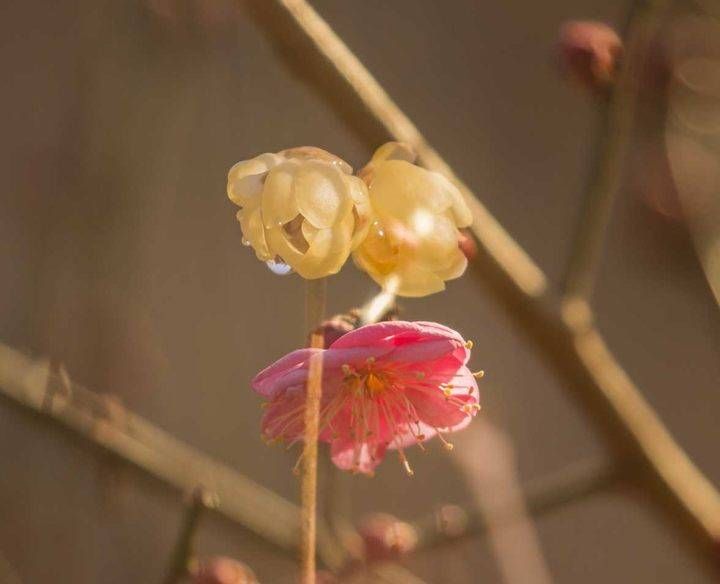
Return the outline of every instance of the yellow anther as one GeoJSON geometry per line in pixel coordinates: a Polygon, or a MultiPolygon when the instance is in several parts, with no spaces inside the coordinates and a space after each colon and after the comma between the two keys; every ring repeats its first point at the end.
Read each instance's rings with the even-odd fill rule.
{"type": "Polygon", "coordinates": [[[421,380],[425,378],[425,373],[421,371],[419,371],[415,373],[416,378],[419,380],[421,380]]]}
{"type": "Polygon", "coordinates": [[[449,442],[445,442],[443,445],[443,446],[447,451],[451,451],[454,449],[454,445],[453,444],[449,442]]]}
{"type": "Polygon", "coordinates": [[[473,348],[474,344],[472,340],[467,340],[464,345],[466,349],[470,350],[473,348]]]}
{"type": "Polygon", "coordinates": [[[472,374],[475,378],[480,379],[484,377],[485,375],[485,374],[484,370],[480,370],[476,372],[473,372],[472,374]]]}
{"type": "Polygon", "coordinates": [[[342,364],[341,367],[341,369],[344,375],[347,376],[351,374],[352,372],[352,368],[347,364],[342,364]]]}
{"type": "Polygon", "coordinates": [[[373,356],[366,358],[366,363],[369,365],[371,365],[376,362],[374,361],[376,360],[375,357],[371,357],[373,356]]]}

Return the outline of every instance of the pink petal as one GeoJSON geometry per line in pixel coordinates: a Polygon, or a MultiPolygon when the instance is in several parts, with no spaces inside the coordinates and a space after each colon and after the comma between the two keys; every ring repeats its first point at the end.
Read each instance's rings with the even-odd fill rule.
{"type": "Polygon", "coordinates": [[[303,386],[294,386],[286,391],[282,398],[270,403],[263,417],[261,427],[262,433],[268,438],[282,438],[290,443],[302,438],[304,430],[304,418],[305,392],[303,386]]]}
{"type": "Polygon", "coordinates": [[[461,338],[459,334],[446,327],[432,323],[400,321],[389,321],[363,326],[348,333],[333,343],[330,348],[345,348],[378,345],[393,346],[421,340],[429,340],[433,338],[461,338]]]}
{"type": "Polygon", "coordinates": [[[346,470],[355,470],[367,474],[372,474],[374,470],[383,459],[386,449],[386,445],[381,443],[372,447],[367,443],[361,443],[359,450],[359,454],[356,458],[355,445],[353,441],[341,439],[337,439],[331,443],[331,457],[334,464],[341,469],[346,470]],[[374,453],[374,458],[371,454],[371,448],[374,453]]]}
{"type": "Polygon", "coordinates": [[[275,362],[258,373],[252,380],[251,385],[256,392],[271,399],[281,391],[289,386],[281,381],[291,371],[308,367],[309,359],[313,354],[323,350],[317,349],[306,348],[293,351],[275,362]]]}
{"type": "MultiPolygon", "coordinates": [[[[465,426],[471,417],[467,413],[463,412],[460,406],[447,400],[442,390],[411,388],[405,389],[405,394],[416,410],[421,422],[439,428],[448,428],[451,432],[465,426]]],[[[465,404],[478,404],[478,394],[477,385],[473,376],[467,369],[463,368],[454,382],[456,386],[453,390],[453,401],[459,401],[465,404]]]]}

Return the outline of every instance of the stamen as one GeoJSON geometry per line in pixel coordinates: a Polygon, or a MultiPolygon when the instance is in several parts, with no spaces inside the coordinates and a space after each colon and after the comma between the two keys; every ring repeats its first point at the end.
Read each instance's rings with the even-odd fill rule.
{"type": "Polygon", "coordinates": [[[442,443],[444,448],[449,451],[453,450],[454,446],[453,444],[446,440],[441,432],[436,428],[437,433],[438,437],[442,443]]]}
{"type": "Polygon", "coordinates": [[[480,370],[476,372],[473,372],[472,374],[475,378],[480,379],[484,377],[485,375],[485,374],[484,370],[480,370]]]}
{"type": "Polygon", "coordinates": [[[401,462],[406,472],[409,476],[414,476],[414,472],[409,462],[402,449],[401,448],[398,452],[401,462]]]}
{"type": "Polygon", "coordinates": [[[464,345],[466,349],[470,350],[473,348],[474,344],[472,340],[467,340],[464,345]]]}
{"type": "Polygon", "coordinates": [[[425,378],[425,373],[421,371],[417,371],[415,374],[416,379],[421,380],[425,378]]]}
{"type": "Polygon", "coordinates": [[[303,453],[301,452],[294,466],[292,471],[294,475],[298,476],[300,473],[300,468],[301,462],[303,458],[303,453]]]}

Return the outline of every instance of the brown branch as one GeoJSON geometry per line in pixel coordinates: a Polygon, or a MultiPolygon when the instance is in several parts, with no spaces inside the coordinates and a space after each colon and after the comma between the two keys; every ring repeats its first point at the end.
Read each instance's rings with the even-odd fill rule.
{"type": "MultiPolygon", "coordinates": [[[[34,360],[0,342],[0,394],[46,418],[66,427],[94,444],[115,454],[184,494],[200,486],[218,500],[216,511],[242,525],[282,551],[294,553],[300,543],[300,510],[297,506],[227,466],[216,461],[172,436],[133,412],[124,409],[121,415],[108,415],[108,402],[98,395],[53,372],[47,360],[34,360]],[[47,391],[53,391],[52,407],[47,408],[47,391]],[[60,383],[62,391],[51,388],[60,383]]],[[[342,564],[345,555],[335,540],[331,538],[325,525],[321,522],[318,526],[318,548],[323,562],[332,569],[342,564]]]]}
{"type": "Polygon", "coordinates": [[[215,506],[216,500],[202,488],[197,488],[192,494],[186,510],[175,547],[172,555],[168,572],[163,581],[164,584],[178,584],[188,573],[193,558],[195,537],[200,518],[204,510],[215,506]]]}
{"type": "MultiPolygon", "coordinates": [[[[579,500],[604,489],[618,479],[620,474],[617,468],[601,462],[590,461],[572,465],[558,472],[529,483],[523,490],[525,502],[530,515],[535,518],[541,516],[570,502],[579,500]]],[[[413,522],[419,537],[415,551],[420,551],[445,545],[461,539],[483,536],[487,530],[484,514],[474,505],[469,505],[463,508],[455,506],[444,506],[432,513],[413,522]]],[[[504,515],[504,520],[508,522],[514,521],[515,515],[512,504],[504,515]]]]}
{"type": "Polygon", "coordinates": [[[600,152],[584,201],[584,207],[573,245],[565,281],[565,298],[589,301],[593,290],[614,202],[620,190],[633,132],[638,90],[638,79],[642,74],[641,67],[650,42],[670,4],[667,0],[653,0],[645,2],[637,0],[633,3],[625,34],[626,46],[617,77],[608,98],[601,103],[602,120],[600,138],[600,152]]]}
{"type": "MultiPolygon", "coordinates": [[[[691,527],[706,548],[715,551],[716,542],[720,540],[720,495],[669,434],[656,413],[622,369],[592,324],[592,311],[586,302],[575,302],[558,309],[558,302],[549,297],[544,273],[498,223],[466,185],[460,181],[450,167],[429,145],[409,119],[392,100],[376,80],[330,27],[305,0],[276,0],[276,4],[286,12],[297,32],[309,39],[315,51],[348,87],[372,118],[396,139],[409,143],[417,149],[424,166],[441,172],[456,182],[463,192],[474,216],[473,232],[479,243],[479,252],[473,262],[483,284],[489,287],[499,304],[506,308],[519,327],[555,367],[575,394],[581,389],[592,404],[594,415],[598,405],[603,406],[610,440],[621,438],[616,444],[622,451],[630,447],[657,481],[658,491],[672,503],[675,516],[691,527]],[[672,468],[683,468],[683,473],[670,472],[672,468]]],[[[275,36],[281,44],[286,37],[275,36]]]]}

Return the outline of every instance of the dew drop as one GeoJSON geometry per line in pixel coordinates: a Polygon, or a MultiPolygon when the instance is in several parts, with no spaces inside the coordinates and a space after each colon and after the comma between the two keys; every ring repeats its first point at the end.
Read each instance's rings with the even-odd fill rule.
{"type": "Polygon", "coordinates": [[[284,276],[289,274],[293,272],[293,268],[281,260],[267,260],[266,264],[269,270],[273,273],[277,275],[284,276]]]}

